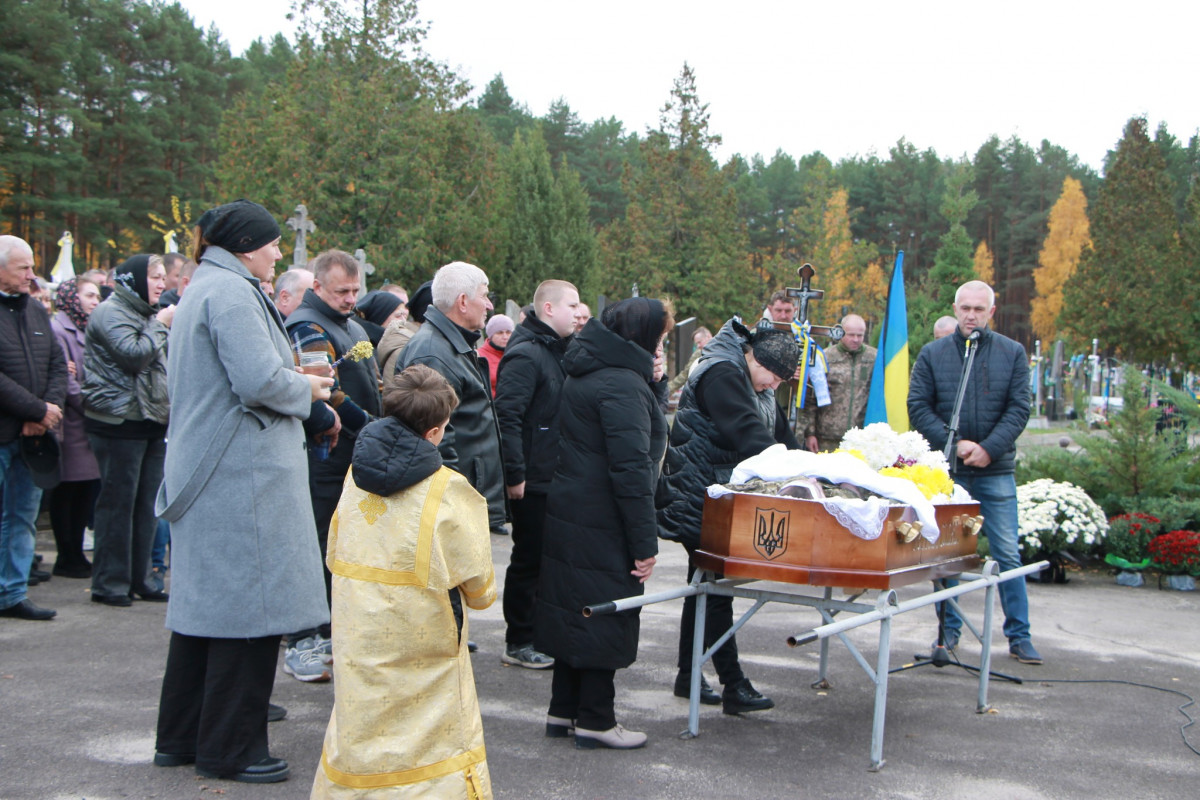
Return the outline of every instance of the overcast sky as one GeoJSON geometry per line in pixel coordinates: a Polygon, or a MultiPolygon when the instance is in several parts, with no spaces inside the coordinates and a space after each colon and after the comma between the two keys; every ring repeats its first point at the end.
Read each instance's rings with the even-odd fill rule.
{"type": "MultiPolygon", "coordinates": [[[[560,96],[586,122],[613,116],[638,133],[654,125],[685,60],[694,68],[701,100],[709,104],[711,131],[725,137],[716,155],[723,161],[733,154],[771,156],[778,148],[796,157],[819,150],[834,160],[874,152],[882,157],[902,135],[920,149],[932,147],[943,157],[971,156],[990,135],[1016,136],[1036,147],[1043,138],[1067,149],[1098,169],[1131,115],[1146,115],[1153,130],[1161,121],[1183,142],[1200,130],[1200,103],[1196,102],[1200,54],[1194,38],[1200,27],[1200,4],[1194,0],[1121,4],[1015,0],[1005,3],[861,0],[820,4],[805,0],[741,0],[731,3],[627,0],[580,4],[561,0],[420,0],[420,17],[431,26],[424,50],[464,75],[478,94],[492,77],[501,72],[513,98],[539,117],[560,96]]],[[[236,55],[257,37],[295,31],[285,18],[291,0],[180,0],[202,27],[214,23],[236,55]]]]}

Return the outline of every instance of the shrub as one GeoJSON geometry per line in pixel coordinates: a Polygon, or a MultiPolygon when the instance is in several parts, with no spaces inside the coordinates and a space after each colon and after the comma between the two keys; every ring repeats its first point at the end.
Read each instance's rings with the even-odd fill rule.
{"type": "Polygon", "coordinates": [[[1166,574],[1183,574],[1200,575],[1200,533],[1186,530],[1177,530],[1157,536],[1149,542],[1148,548],[1153,565],[1166,574]]]}
{"type": "Polygon", "coordinates": [[[1147,514],[1136,513],[1124,514],[1113,517],[1109,520],[1109,528],[1104,547],[1106,553],[1133,564],[1138,564],[1148,557],[1148,546],[1151,540],[1160,534],[1162,529],[1159,518],[1147,514]]]}

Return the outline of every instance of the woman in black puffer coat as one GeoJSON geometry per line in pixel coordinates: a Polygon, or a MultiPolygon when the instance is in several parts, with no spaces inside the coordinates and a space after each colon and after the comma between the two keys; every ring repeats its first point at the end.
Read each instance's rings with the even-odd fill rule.
{"type": "Polygon", "coordinates": [[[625,729],[614,720],[615,670],[629,666],[636,659],[639,631],[639,609],[585,619],[582,607],[640,594],[652,571],[658,549],[654,499],[661,459],[666,449],[667,425],[649,384],[661,375],[663,337],[673,324],[671,309],[658,300],[632,297],[607,308],[599,320],[590,320],[568,349],[563,362],[568,376],[561,395],[559,459],[548,500],[535,629],[535,647],[556,658],[546,736],[575,735],[576,747],[629,749],[644,746],[646,734],[625,729]]]}

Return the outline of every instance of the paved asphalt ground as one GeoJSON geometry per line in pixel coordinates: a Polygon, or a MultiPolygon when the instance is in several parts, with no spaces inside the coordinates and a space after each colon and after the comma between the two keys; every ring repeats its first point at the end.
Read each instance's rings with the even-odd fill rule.
{"type": "MultiPolygon", "coordinates": [[[[738,717],[723,716],[718,708],[702,707],[700,738],[682,741],[687,702],[671,696],[680,600],[645,609],[639,662],[618,674],[618,716],[628,727],[649,732],[649,745],[641,751],[576,751],[570,741],[543,739],[542,724],[549,695],[550,674],[500,666],[504,627],[499,603],[470,617],[471,635],[480,645],[474,664],[496,797],[500,798],[1183,798],[1200,796],[1200,759],[1180,738],[1182,697],[1113,682],[1129,680],[1200,697],[1200,594],[1118,587],[1103,570],[1073,572],[1066,585],[1030,584],[1032,623],[1045,666],[1024,666],[1008,658],[998,630],[995,668],[1026,679],[1022,685],[993,681],[989,692],[995,713],[975,713],[976,680],[958,667],[920,669],[891,676],[882,772],[867,770],[873,686],[841,645],[831,651],[831,692],[808,688],[817,675],[817,646],[789,649],[784,638],[819,623],[815,611],[769,604],[738,636],[746,672],[778,704],[774,710],[738,717]]],[[[35,602],[58,609],[58,619],[47,623],[0,619],[0,798],[7,800],[112,800],[116,798],[307,798],[333,697],[333,684],[302,684],[279,672],[273,699],[290,710],[287,720],[271,725],[272,750],[292,765],[292,778],[283,784],[256,786],[200,779],[187,767],[163,770],[152,765],[157,701],[168,641],[163,605],[141,602],[126,610],[89,603],[88,581],[59,578],[30,591],[35,602]]],[[[907,662],[935,636],[932,612],[919,611],[898,617],[893,626],[892,666],[907,662]]],[[[682,548],[666,542],[650,590],[681,586],[686,566],[682,548]]],[[[877,626],[851,633],[869,660],[875,661],[877,626]]],[[[492,537],[495,561],[501,581],[511,545],[508,537],[492,537]]],[[[981,619],[982,592],[963,602],[972,618],[981,619]]],[[[43,532],[38,549],[53,561],[53,539],[43,532]]],[[[976,643],[961,648],[963,659],[978,659],[976,643]]],[[[1185,732],[1200,750],[1200,725],[1185,732]]],[[[924,587],[908,587],[901,598],[920,595],[924,587]]]]}

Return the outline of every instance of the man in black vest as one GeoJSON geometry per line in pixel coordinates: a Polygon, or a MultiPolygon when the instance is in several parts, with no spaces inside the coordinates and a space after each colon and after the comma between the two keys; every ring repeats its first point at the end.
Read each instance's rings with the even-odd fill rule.
{"type": "MultiPolygon", "coordinates": [[[[378,375],[374,359],[345,357],[357,343],[369,340],[353,313],[359,289],[359,265],[350,254],[335,249],[319,254],[309,265],[313,275],[313,288],[305,293],[299,307],[286,318],[287,330],[297,353],[323,353],[333,364],[344,358],[334,372],[335,381],[329,403],[315,401],[305,427],[308,438],[309,482],[314,514],[323,561],[327,547],[328,531],[350,465],[356,436],[366,423],[380,414],[381,404],[378,375]]],[[[321,631],[303,631],[289,635],[284,664],[284,672],[304,682],[330,680],[331,646],[328,629],[321,631]]],[[[325,569],[327,596],[331,585],[331,574],[325,569]]]]}
{"type": "Polygon", "coordinates": [[[534,649],[534,615],[542,549],[543,527],[548,493],[558,458],[558,413],[562,388],[566,375],[562,360],[573,332],[579,297],[576,287],[565,280],[542,281],[535,292],[532,312],[527,314],[511,338],[500,361],[494,405],[500,431],[505,464],[505,482],[513,519],[513,547],[506,575],[503,599],[504,618],[507,624],[506,647],[501,663],[535,669],[552,668],[554,659],[534,649]]]}

